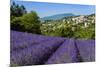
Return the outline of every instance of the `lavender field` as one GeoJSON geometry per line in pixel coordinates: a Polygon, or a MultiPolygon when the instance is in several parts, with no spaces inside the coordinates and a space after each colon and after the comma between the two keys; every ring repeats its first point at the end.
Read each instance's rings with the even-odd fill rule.
{"type": "Polygon", "coordinates": [[[10,64],[12,67],[17,66],[35,65],[52,64],[69,63],[86,62],[91,62],[95,61],[95,40],[78,40],[71,38],[56,37],[48,36],[39,35],[28,33],[20,32],[11,30],[13,31],[9,32],[11,33],[11,39],[10,44],[11,42],[10,57],[10,64]]]}

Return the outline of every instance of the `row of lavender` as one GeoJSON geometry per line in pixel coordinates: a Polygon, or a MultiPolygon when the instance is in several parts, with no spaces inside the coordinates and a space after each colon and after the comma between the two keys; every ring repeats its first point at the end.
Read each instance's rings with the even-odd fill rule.
{"type": "Polygon", "coordinates": [[[83,62],[86,61],[95,61],[95,41],[93,40],[78,40],[63,38],[59,37],[55,37],[45,36],[39,35],[28,33],[19,32],[15,31],[11,31],[11,49],[10,53],[12,54],[10,54],[11,66],[19,65],[17,66],[33,65],[47,64],[51,64],[68,63],[83,62]]]}

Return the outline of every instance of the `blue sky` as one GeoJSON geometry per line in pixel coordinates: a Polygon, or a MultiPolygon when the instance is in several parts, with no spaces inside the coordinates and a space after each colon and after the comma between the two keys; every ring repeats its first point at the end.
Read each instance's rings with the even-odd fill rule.
{"type": "Polygon", "coordinates": [[[86,5],[72,4],[66,4],[52,3],[47,3],[39,2],[35,2],[31,1],[33,2],[23,1],[17,1],[15,0],[15,4],[16,3],[20,5],[24,5],[27,11],[29,12],[33,10],[37,12],[37,14],[41,17],[49,16],[57,14],[70,13],[72,13],[76,15],[88,15],[94,13],[95,13],[95,5],[86,5]]]}

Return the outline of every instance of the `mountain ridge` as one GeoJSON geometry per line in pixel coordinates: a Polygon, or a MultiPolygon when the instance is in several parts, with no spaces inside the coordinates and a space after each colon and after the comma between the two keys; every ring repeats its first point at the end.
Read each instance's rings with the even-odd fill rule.
{"type": "Polygon", "coordinates": [[[61,19],[65,17],[76,16],[74,14],[70,13],[64,13],[60,14],[57,14],[49,16],[47,16],[39,19],[42,20],[57,20],[61,19]]]}

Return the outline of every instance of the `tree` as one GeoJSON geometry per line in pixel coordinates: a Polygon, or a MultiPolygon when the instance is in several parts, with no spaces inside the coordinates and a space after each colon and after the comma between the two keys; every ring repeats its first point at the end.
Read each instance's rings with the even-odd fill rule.
{"type": "Polygon", "coordinates": [[[40,23],[39,18],[36,12],[32,11],[30,13],[23,15],[22,20],[25,26],[25,29],[29,31],[28,32],[36,33],[39,34],[40,32],[40,23]]]}
{"type": "Polygon", "coordinates": [[[80,28],[75,32],[74,36],[75,38],[88,39],[95,39],[95,30],[91,28],[80,28]]]}
{"type": "Polygon", "coordinates": [[[14,2],[12,2],[10,8],[10,12],[11,20],[15,17],[19,17],[27,13],[26,8],[22,5],[20,6],[14,2]]]}
{"type": "Polygon", "coordinates": [[[11,25],[11,29],[19,31],[27,32],[32,33],[40,34],[41,33],[40,28],[40,23],[39,18],[36,12],[32,11],[29,13],[25,14],[21,17],[16,17],[12,20],[11,25]]]}
{"type": "Polygon", "coordinates": [[[25,31],[25,29],[22,22],[22,17],[15,17],[11,22],[11,30],[21,31],[25,31]]]}

